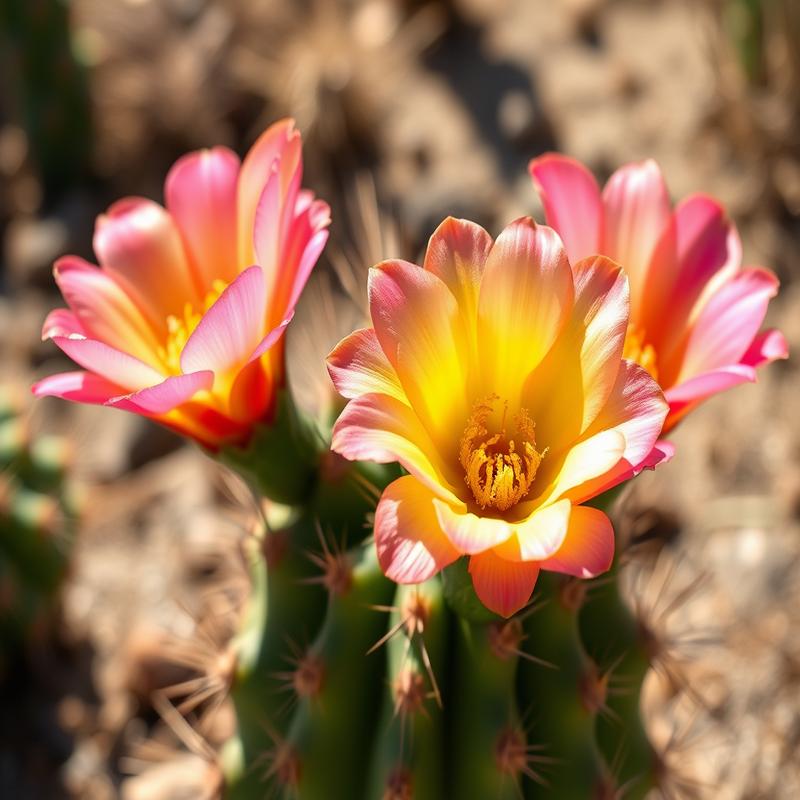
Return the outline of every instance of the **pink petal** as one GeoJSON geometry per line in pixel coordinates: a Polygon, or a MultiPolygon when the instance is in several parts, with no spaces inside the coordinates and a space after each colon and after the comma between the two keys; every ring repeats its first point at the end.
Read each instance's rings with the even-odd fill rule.
{"type": "Polygon", "coordinates": [[[49,312],[43,325],[42,332],[42,339],[44,340],[58,336],[76,336],[87,338],[87,332],[74,312],[62,308],[58,308],[49,312]]]}
{"type": "Polygon", "coordinates": [[[92,404],[103,404],[109,399],[124,391],[122,387],[90,372],[76,371],[49,376],[34,384],[32,391],[36,397],[52,396],[76,402],[92,404]]]}
{"type": "Polygon", "coordinates": [[[238,273],[237,218],[237,189],[240,164],[238,156],[224,146],[187,154],[177,161],[168,174],[165,185],[166,204],[180,231],[191,265],[205,287],[210,287],[216,278],[230,284],[238,273]]]}
{"type": "Polygon", "coordinates": [[[539,572],[539,565],[535,562],[519,562],[515,563],[504,560],[490,551],[474,555],[470,558],[469,569],[476,593],[483,604],[490,610],[507,618],[526,605],[532,594],[539,572]]]}
{"type": "Polygon", "coordinates": [[[468,414],[469,345],[460,312],[454,297],[445,284],[433,274],[415,265],[400,261],[387,261],[370,270],[369,281],[370,307],[374,329],[381,348],[394,368],[411,405],[436,443],[448,448],[453,447],[462,433],[468,414]]]}
{"type": "Polygon", "coordinates": [[[394,369],[381,348],[373,328],[367,328],[356,331],[343,339],[334,349],[327,358],[328,371],[335,387],[342,396],[349,399],[372,393],[380,393],[394,397],[402,402],[406,402],[406,398],[394,369]]]}
{"type": "Polygon", "coordinates": [[[641,306],[651,259],[665,229],[670,224],[671,212],[669,196],[658,166],[652,159],[643,162],[626,165],[613,174],[604,188],[605,222],[603,252],[616,261],[626,270],[631,284],[631,298],[632,318],[637,319],[637,311],[641,306]]]}
{"type": "Polygon", "coordinates": [[[680,382],[725,366],[737,364],[750,346],[764,319],[769,301],[777,292],[779,284],[774,275],[766,269],[752,268],[742,271],[716,291],[706,303],[689,335],[680,375],[680,382]]]}
{"type": "Polygon", "coordinates": [[[449,503],[460,504],[453,491],[453,485],[446,474],[447,466],[440,458],[429,436],[415,414],[409,406],[390,396],[379,394],[369,394],[350,401],[335,424],[332,434],[331,449],[350,460],[365,460],[380,463],[398,462],[433,492],[449,503]]]}
{"type": "Polygon", "coordinates": [[[493,245],[492,237],[480,226],[470,221],[448,217],[438,227],[429,240],[424,262],[424,269],[438,276],[448,287],[456,299],[468,326],[474,326],[477,315],[477,307],[480,284],[488,255],[493,245]]]}
{"type": "Polygon", "coordinates": [[[247,362],[248,364],[253,362],[259,358],[276,344],[283,336],[289,324],[292,320],[294,316],[294,311],[292,311],[289,317],[267,333],[259,343],[247,362]]]}
{"type": "Polygon", "coordinates": [[[142,198],[129,198],[117,202],[109,208],[108,213],[97,218],[94,237],[94,249],[104,269],[115,277],[146,315],[152,324],[163,331],[167,315],[182,316],[186,302],[197,308],[209,287],[203,287],[193,274],[185,254],[179,232],[171,216],[158,204],[142,198]]]}
{"type": "Polygon", "coordinates": [[[514,532],[514,526],[506,520],[485,516],[467,511],[463,503],[455,504],[444,502],[436,498],[434,504],[440,527],[455,548],[462,553],[473,554],[482,552],[506,541],[514,532]]]}
{"type": "Polygon", "coordinates": [[[741,363],[754,367],[758,367],[776,360],[789,358],[788,344],[784,336],[779,330],[769,329],[757,334],[747,351],[742,358],[741,363]]]}
{"type": "MultiPolygon", "coordinates": [[[[255,262],[254,238],[264,238],[264,232],[257,232],[256,212],[264,194],[271,175],[275,172],[280,176],[274,187],[274,197],[267,204],[275,203],[277,207],[294,208],[302,170],[301,140],[299,132],[294,129],[294,120],[286,119],[274,124],[263,133],[251,148],[244,160],[239,176],[238,193],[238,226],[239,264],[241,269],[255,262]]],[[[261,217],[260,224],[275,225],[279,231],[280,222],[279,215],[261,217]]],[[[262,264],[266,270],[272,269],[275,259],[262,264]]],[[[275,241],[281,236],[276,233],[275,241]]]]}
{"type": "Polygon", "coordinates": [[[654,266],[648,274],[643,322],[649,333],[665,327],[675,329],[671,336],[666,329],[655,343],[659,353],[681,338],[687,325],[692,322],[697,308],[724,282],[733,277],[740,267],[742,248],[736,228],[727,217],[724,208],[712,198],[702,195],[692,195],[677,205],[673,216],[674,240],[671,259],[658,267],[654,266]]]}
{"type": "Polygon", "coordinates": [[[520,401],[520,390],[525,379],[542,360],[558,337],[572,309],[574,291],[572,273],[559,237],[548,227],[538,226],[529,218],[522,218],[510,224],[499,236],[488,257],[480,290],[478,313],[478,339],[483,385],[489,387],[516,411],[520,401]]]}
{"type": "Polygon", "coordinates": [[[77,257],[67,256],[58,260],[54,267],[54,277],[70,308],[79,322],[79,327],[71,332],[104,342],[117,349],[129,352],[142,360],[155,366],[158,362],[157,351],[160,341],[136,304],[111,275],[77,257]]]}
{"type": "Polygon", "coordinates": [[[164,376],[153,368],[136,358],[96,340],[58,336],[53,338],[54,343],[67,355],[82,367],[95,373],[113,383],[131,390],[136,390],[154,385],[161,382],[164,376]]]}
{"type": "Polygon", "coordinates": [[[219,376],[246,363],[259,345],[263,337],[266,300],[264,275],[261,267],[253,266],[241,273],[224,291],[202,318],[184,346],[180,359],[182,372],[186,373],[209,370],[219,376]]]}
{"type": "Polygon", "coordinates": [[[529,171],[544,206],[547,224],[560,235],[571,263],[601,251],[604,220],[604,213],[600,190],[592,173],[576,160],[554,153],[549,153],[530,161],[529,171]]]}
{"type": "Polygon", "coordinates": [[[755,367],[744,364],[738,364],[721,368],[695,377],[668,389],[665,394],[670,410],[669,416],[664,426],[664,432],[671,430],[683,416],[709,397],[743,383],[756,382],[756,372],[755,367]]]}
{"type": "Polygon", "coordinates": [[[375,512],[374,533],[379,562],[386,576],[395,582],[403,584],[423,582],[457,559],[460,554],[442,533],[438,526],[433,507],[433,494],[412,476],[405,476],[396,480],[385,489],[375,512]]]}
{"type": "Polygon", "coordinates": [[[568,530],[562,544],[555,554],[539,563],[541,569],[569,574],[581,578],[592,578],[607,571],[613,562],[615,546],[614,532],[611,522],[605,513],[597,509],[585,506],[574,506],[570,517],[568,530]]]}
{"type": "Polygon", "coordinates": [[[194,373],[168,377],[161,383],[130,394],[110,398],[106,404],[118,408],[136,413],[154,414],[156,415],[165,414],[182,404],[188,401],[200,390],[209,390],[213,384],[214,374],[209,371],[194,373]]]}

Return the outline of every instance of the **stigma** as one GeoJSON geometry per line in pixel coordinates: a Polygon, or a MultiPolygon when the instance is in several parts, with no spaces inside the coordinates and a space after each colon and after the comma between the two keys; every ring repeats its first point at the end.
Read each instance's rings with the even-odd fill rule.
{"type": "Polygon", "coordinates": [[[506,427],[507,402],[504,409],[499,431],[490,435],[487,425],[497,403],[500,399],[496,394],[474,404],[459,444],[459,460],[465,471],[465,480],[470,489],[477,504],[483,509],[488,507],[501,511],[508,511],[528,494],[546,451],[536,451],[535,426],[526,409],[521,409],[514,419],[515,430],[513,438],[509,437],[506,427]]]}

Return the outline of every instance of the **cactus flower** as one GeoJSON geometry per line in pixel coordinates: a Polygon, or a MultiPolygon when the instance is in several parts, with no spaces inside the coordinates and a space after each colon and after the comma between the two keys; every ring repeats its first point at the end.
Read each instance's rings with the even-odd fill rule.
{"type": "Polygon", "coordinates": [[[43,338],[52,339],[82,370],[49,376],[35,385],[33,393],[119,408],[150,417],[214,450],[227,444],[246,444],[256,423],[269,420],[275,412],[277,393],[284,383],[282,333],[292,317],[300,293],[328,238],[329,207],[300,186],[302,175],[301,139],[291,120],[283,120],[264,132],[241,163],[235,154],[223,146],[186,155],[172,167],[165,184],[166,208],[142,197],[117,201],[96,223],[94,245],[100,268],[71,255],[58,260],[53,273],[70,309],[52,310],[44,323],[43,338]]]}
{"type": "Polygon", "coordinates": [[[337,390],[350,401],[334,427],[332,448],[346,458],[400,463],[408,473],[386,487],[375,511],[374,532],[379,561],[387,576],[398,583],[420,583],[465,554],[475,590],[485,607],[507,617],[527,603],[541,568],[589,578],[610,568],[615,538],[607,515],[582,503],[665,457],[654,448],[668,409],[658,386],[642,367],[622,358],[629,306],[627,277],[610,259],[596,255],[571,266],[557,233],[526,218],[515,221],[495,241],[476,223],[445,219],[430,239],[423,267],[401,261],[385,261],[370,270],[369,295],[372,326],[347,336],[329,356],[329,370],[337,390]]]}
{"type": "Polygon", "coordinates": [[[629,274],[631,297],[630,321],[625,342],[624,355],[638,362],[661,384],[670,408],[664,431],[671,429],[684,415],[708,397],[740,383],[755,381],[758,366],[787,356],[787,344],[780,331],[761,329],[769,301],[778,290],[778,281],[770,271],[759,267],[741,269],[742,248],[736,229],[717,200],[701,194],[691,195],[673,209],[658,165],[652,160],[627,165],[613,174],[601,192],[592,174],[581,163],[559,154],[547,154],[530,162],[529,171],[542,199],[548,224],[558,231],[572,261],[600,252],[620,263],[629,274]]]}

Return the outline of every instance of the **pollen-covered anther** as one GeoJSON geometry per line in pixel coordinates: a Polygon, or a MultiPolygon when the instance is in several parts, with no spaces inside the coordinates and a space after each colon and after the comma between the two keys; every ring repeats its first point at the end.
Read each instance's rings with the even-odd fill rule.
{"type": "Polygon", "coordinates": [[[497,395],[492,395],[474,405],[459,444],[459,460],[465,471],[465,480],[470,489],[477,504],[483,509],[490,507],[502,511],[510,509],[526,496],[530,489],[546,451],[536,451],[535,426],[526,409],[522,408],[515,417],[515,438],[508,437],[505,424],[507,409],[506,403],[499,432],[489,436],[487,423],[494,410],[495,403],[500,399],[497,395]]]}
{"type": "Polygon", "coordinates": [[[404,717],[418,713],[423,707],[427,694],[423,675],[411,668],[402,668],[394,682],[393,688],[395,712],[404,717]]]}
{"type": "Polygon", "coordinates": [[[636,362],[651,375],[654,380],[658,380],[657,354],[653,345],[646,341],[646,335],[644,330],[634,323],[630,323],[627,328],[623,351],[623,358],[636,362]]]}

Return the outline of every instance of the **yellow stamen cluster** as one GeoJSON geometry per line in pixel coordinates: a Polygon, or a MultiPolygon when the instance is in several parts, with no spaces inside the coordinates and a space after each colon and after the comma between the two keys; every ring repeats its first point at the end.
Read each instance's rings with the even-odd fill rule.
{"type": "Polygon", "coordinates": [[[216,301],[227,286],[224,281],[217,279],[212,283],[212,288],[205,297],[201,311],[196,310],[189,301],[185,304],[182,316],[168,315],[167,320],[167,338],[164,346],[159,348],[158,355],[170,374],[181,374],[180,356],[184,346],[204,315],[216,301]]]}
{"type": "Polygon", "coordinates": [[[482,508],[491,507],[501,511],[510,509],[526,496],[530,489],[546,450],[540,453],[535,448],[535,426],[526,409],[521,409],[515,420],[517,437],[521,443],[518,451],[515,439],[508,439],[506,435],[504,410],[500,432],[488,437],[487,423],[499,398],[496,394],[474,405],[460,442],[459,453],[460,462],[465,471],[465,480],[470,489],[477,504],[482,508]]]}
{"type": "Polygon", "coordinates": [[[627,328],[623,351],[623,358],[635,361],[647,371],[654,380],[658,380],[657,357],[655,348],[645,340],[645,333],[643,329],[631,322],[627,328]]]}

